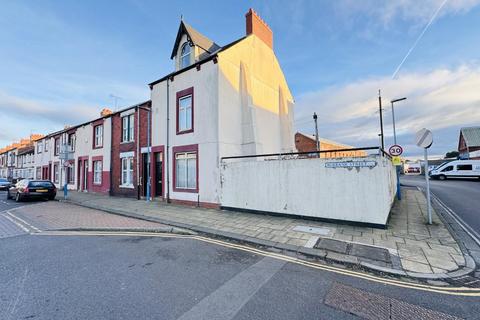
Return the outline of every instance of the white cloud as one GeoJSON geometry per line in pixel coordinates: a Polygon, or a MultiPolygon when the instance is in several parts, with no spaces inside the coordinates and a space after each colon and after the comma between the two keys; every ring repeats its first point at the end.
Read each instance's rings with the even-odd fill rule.
{"type": "MultiPolygon", "coordinates": [[[[377,144],[379,129],[378,100],[378,89],[382,88],[382,98],[384,110],[385,137],[392,137],[391,110],[389,101],[396,98],[407,97],[407,101],[398,102],[395,107],[397,136],[404,137],[406,143],[411,143],[412,135],[424,126],[438,132],[447,132],[451,135],[451,128],[474,124],[480,124],[480,65],[464,65],[454,69],[439,69],[422,73],[404,73],[398,79],[392,80],[387,76],[379,78],[371,78],[362,80],[342,86],[328,88],[320,91],[308,93],[298,97],[296,111],[296,125],[298,130],[311,132],[312,125],[308,122],[314,112],[318,113],[321,136],[328,138],[358,145],[369,144],[377,144]]],[[[455,136],[439,137],[438,142],[448,139],[450,147],[459,137],[455,136]]]]}
{"type": "Polygon", "coordinates": [[[3,91],[0,91],[0,113],[11,116],[15,116],[20,123],[24,119],[30,119],[35,118],[42,122],[46,120],[63,125],[68,124],[77,124],[90,118],[98,117],[100,108],[78,103],[71,103],[68,105],[62,105],[46,101],[33,100],[11,95],[3,91]]]}
{"type": "MultiPolygon", "coordinates": [[[[354,0],[336,1],[335,4],[338,13],[348,17],[360,14],[370,16],[384,25],[387,26],[397,19],[412,21],[421,24],[426,23],[437,9],[442,4],[444,0],[397,0],[393,1],[373,0],[364,0],[360,1],[354,0]]],[[[462,14],[467,12],[479,4],[480,0],[448,0],[438,16],[439,17],[450,14],[462,14]]]]}

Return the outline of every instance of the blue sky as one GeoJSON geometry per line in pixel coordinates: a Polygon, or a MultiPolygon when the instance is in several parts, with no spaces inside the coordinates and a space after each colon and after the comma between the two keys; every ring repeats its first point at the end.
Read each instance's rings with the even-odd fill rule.
{"type": "Polygon", "coordinates": [[[388,100],[407,95],[407,100],[396,105],[398,140],[406,148],[406,155],[414,156],[422,152],[412,144],[415,131],[424,127],[432,128],[435,138],[432,154],[441,154],[456,148],[460,126],[480,125],[480,37],[480,0],[448,0],[394,80],[392,74],[433,14],[444,0],[402,1],[353,0],[335,1],[189,1],[175,2],[130,0],[106,1],[13,1],[1,0],[0,27],[0,147],[33,132],[46,133],[96,117],[103,107],[113,107],[112,94],[122,97],[118,106],[127,106],[149,99],[148,83],[172,71],[173,62],[169,59],[181,15],[192,26],[222,46],[243,36],[245,31],[244,16],[250,6],[254,8],[271,27],[274,33],[275,50],[296,101],[296,129],[313,134],[312,112],[319,114],[319,130],[322,137],[358,146],[378,145],[377,90],[382,89],[385,107],[385,125],[387,144],[391,142],[391,116],[388,100]]]}

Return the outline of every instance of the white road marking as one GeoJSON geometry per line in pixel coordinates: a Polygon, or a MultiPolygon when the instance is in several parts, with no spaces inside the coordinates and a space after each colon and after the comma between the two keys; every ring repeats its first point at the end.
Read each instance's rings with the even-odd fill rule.
{"type": "Polygon", "coordinates": [[[4,215],[4,217],[22,229],[24,232],[29,233],[30,233],[30,230],[28,229],[20,223],[10,217],[6,215],[4,215]]]}
{"type": "Polygon", "coordinates": [[[41,230],[30,224],[24,220],[13,214],[9,211],[6,211],[6,214],[10,215],[13,218],[19,221],[36,232],[42,232],[41,230]]]}
{"type": "Polygon", "coordinates": [[[264,257],[258,262],[252,265],[239,273],[225,283],[212,293],[204,298],[191,309],[178,318],[180,320],[220,320],[233,319],[240,310],[287,262],[274,259],[268,257],[264,257]]]}

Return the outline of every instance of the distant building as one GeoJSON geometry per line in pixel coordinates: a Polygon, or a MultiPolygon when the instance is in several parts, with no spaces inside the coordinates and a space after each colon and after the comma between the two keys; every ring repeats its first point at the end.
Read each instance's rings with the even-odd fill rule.
{"type": "Polygon", "coordinates": [[[480,126],[473,127],[465,127],[460,129],[460,133],[458,146],[458,150],[460,154],[460,159],[480,159],[480,126]]]}
{"type": "MultiPolygon", "coordinates": [[[[319,139],[320,145],[320,151],[331,151],[333,152],[323,153],[322,152],[321,157],[362,157],[367,156],[367,153],[363,150],[354,150],[350,151],[345,149],[353,149],[353,146],[343,144],[333,141],[321,138],[319,139]],[[335,151],[337,150],[343,150],[341,151],[335,151]]],[[[295,145],[298,152],[316,152],[316,141],[315,136],[297,132],[295,135],[295,145]]]]}

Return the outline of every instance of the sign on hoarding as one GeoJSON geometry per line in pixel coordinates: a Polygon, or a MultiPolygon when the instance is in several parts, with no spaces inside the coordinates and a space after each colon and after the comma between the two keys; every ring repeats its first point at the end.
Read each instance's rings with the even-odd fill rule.
{"type": "Polygon", "coordinates": [[[377,161],[373,160],[367,160],[363,161],[349,161],[333,162],[329,162],[325,163],[325,167],[328,168],[358,168],[365,167],[372,168],[376,166],[377,165],[377,161]]]}

